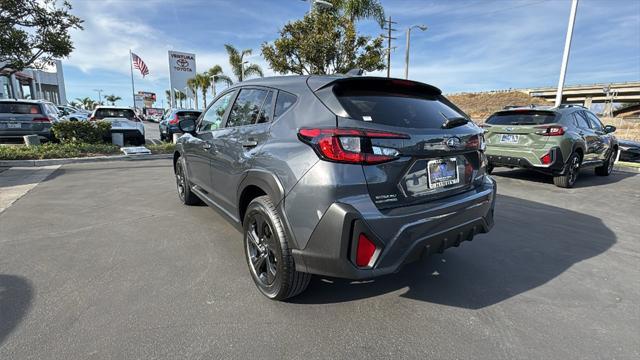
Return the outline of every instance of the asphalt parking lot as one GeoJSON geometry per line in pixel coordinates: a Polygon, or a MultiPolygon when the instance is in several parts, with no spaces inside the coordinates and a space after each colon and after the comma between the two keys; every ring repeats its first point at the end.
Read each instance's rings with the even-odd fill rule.
{"type": "Polygon", "coordinates": [[[499,193],[496,211],[496,225],[492,232],[438,255],[407,266],[401,272],[369,282],[351,283],[345,280],[314,278],[307,292],[288,302],[267,301],[253,286],[244,260],[240,234],[215,211],[205,206],[187,207],[178,204],[169,160],[64,165],[0,214],[0,359],[152,359],[289,358],[312,359],[430,358],[537,359],[636,359],[640,357],[640,176],[618,172],[605,179],[584,171],[575,189],[557,189],[547,178],[522,171],[496,171],[499,193]]]}

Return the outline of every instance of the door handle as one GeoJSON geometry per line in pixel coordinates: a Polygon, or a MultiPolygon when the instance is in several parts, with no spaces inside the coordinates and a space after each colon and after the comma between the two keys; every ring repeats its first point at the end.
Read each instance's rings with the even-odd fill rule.
{"type": "Polygon", "coordinates": [[[243,147],[248,148],[256,147],[258,144],[258,142],[253,140],[246,140],[248,141],[244,141],[241,143],[243,147]]]}

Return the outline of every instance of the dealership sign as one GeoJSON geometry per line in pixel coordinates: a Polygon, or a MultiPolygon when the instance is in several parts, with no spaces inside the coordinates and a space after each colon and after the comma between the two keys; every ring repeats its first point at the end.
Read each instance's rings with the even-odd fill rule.
{"type": "MultiPolygon", "coordinates": [[[[196,74],[196,67],[195,54],[172,51],[168,51],[171,91],[173,96],[174,89],[184,92],[187,85],[187,80],[194,77],[196,74]]],[[[189,91],[188,96],[194,96],[189,91]]]]}

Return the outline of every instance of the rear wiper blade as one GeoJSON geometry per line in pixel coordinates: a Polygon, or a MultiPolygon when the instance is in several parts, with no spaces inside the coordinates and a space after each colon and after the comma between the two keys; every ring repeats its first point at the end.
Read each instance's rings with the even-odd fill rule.
{"type": "Polygon", "coordinates": [[[449,129],[467,124],[468,122],[469,124],[469,119],[462,117],[455,117],[449,118],[445,116],[445,115],[441,113],[441,115],[445,118],[445,122],[440,126],[444,129],[449,129]]]}

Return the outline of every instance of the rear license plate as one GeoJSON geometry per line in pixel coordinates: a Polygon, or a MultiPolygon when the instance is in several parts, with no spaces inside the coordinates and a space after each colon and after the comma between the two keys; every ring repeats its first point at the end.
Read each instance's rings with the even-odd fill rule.
{"type": "Polygon", "coordinates": [[[500,142],[502,143],[517,144],[519,141],[519,135],[511,134],[503,134],[502,133],[500,142]]]}
{"type": "Polygon", "coordinates": [[[429,188],[438,188],[459,183],[459,177],[457,163],[457,158],[444,158],[429,161],[427,165],[428,181],[429,188]]]}
{"type": "Polygon", "coordinates": [[[7,123],[7,128],[12,129],[17,129],[21,128],[21,123],[14,123],[11,122],[7,123]]]}

